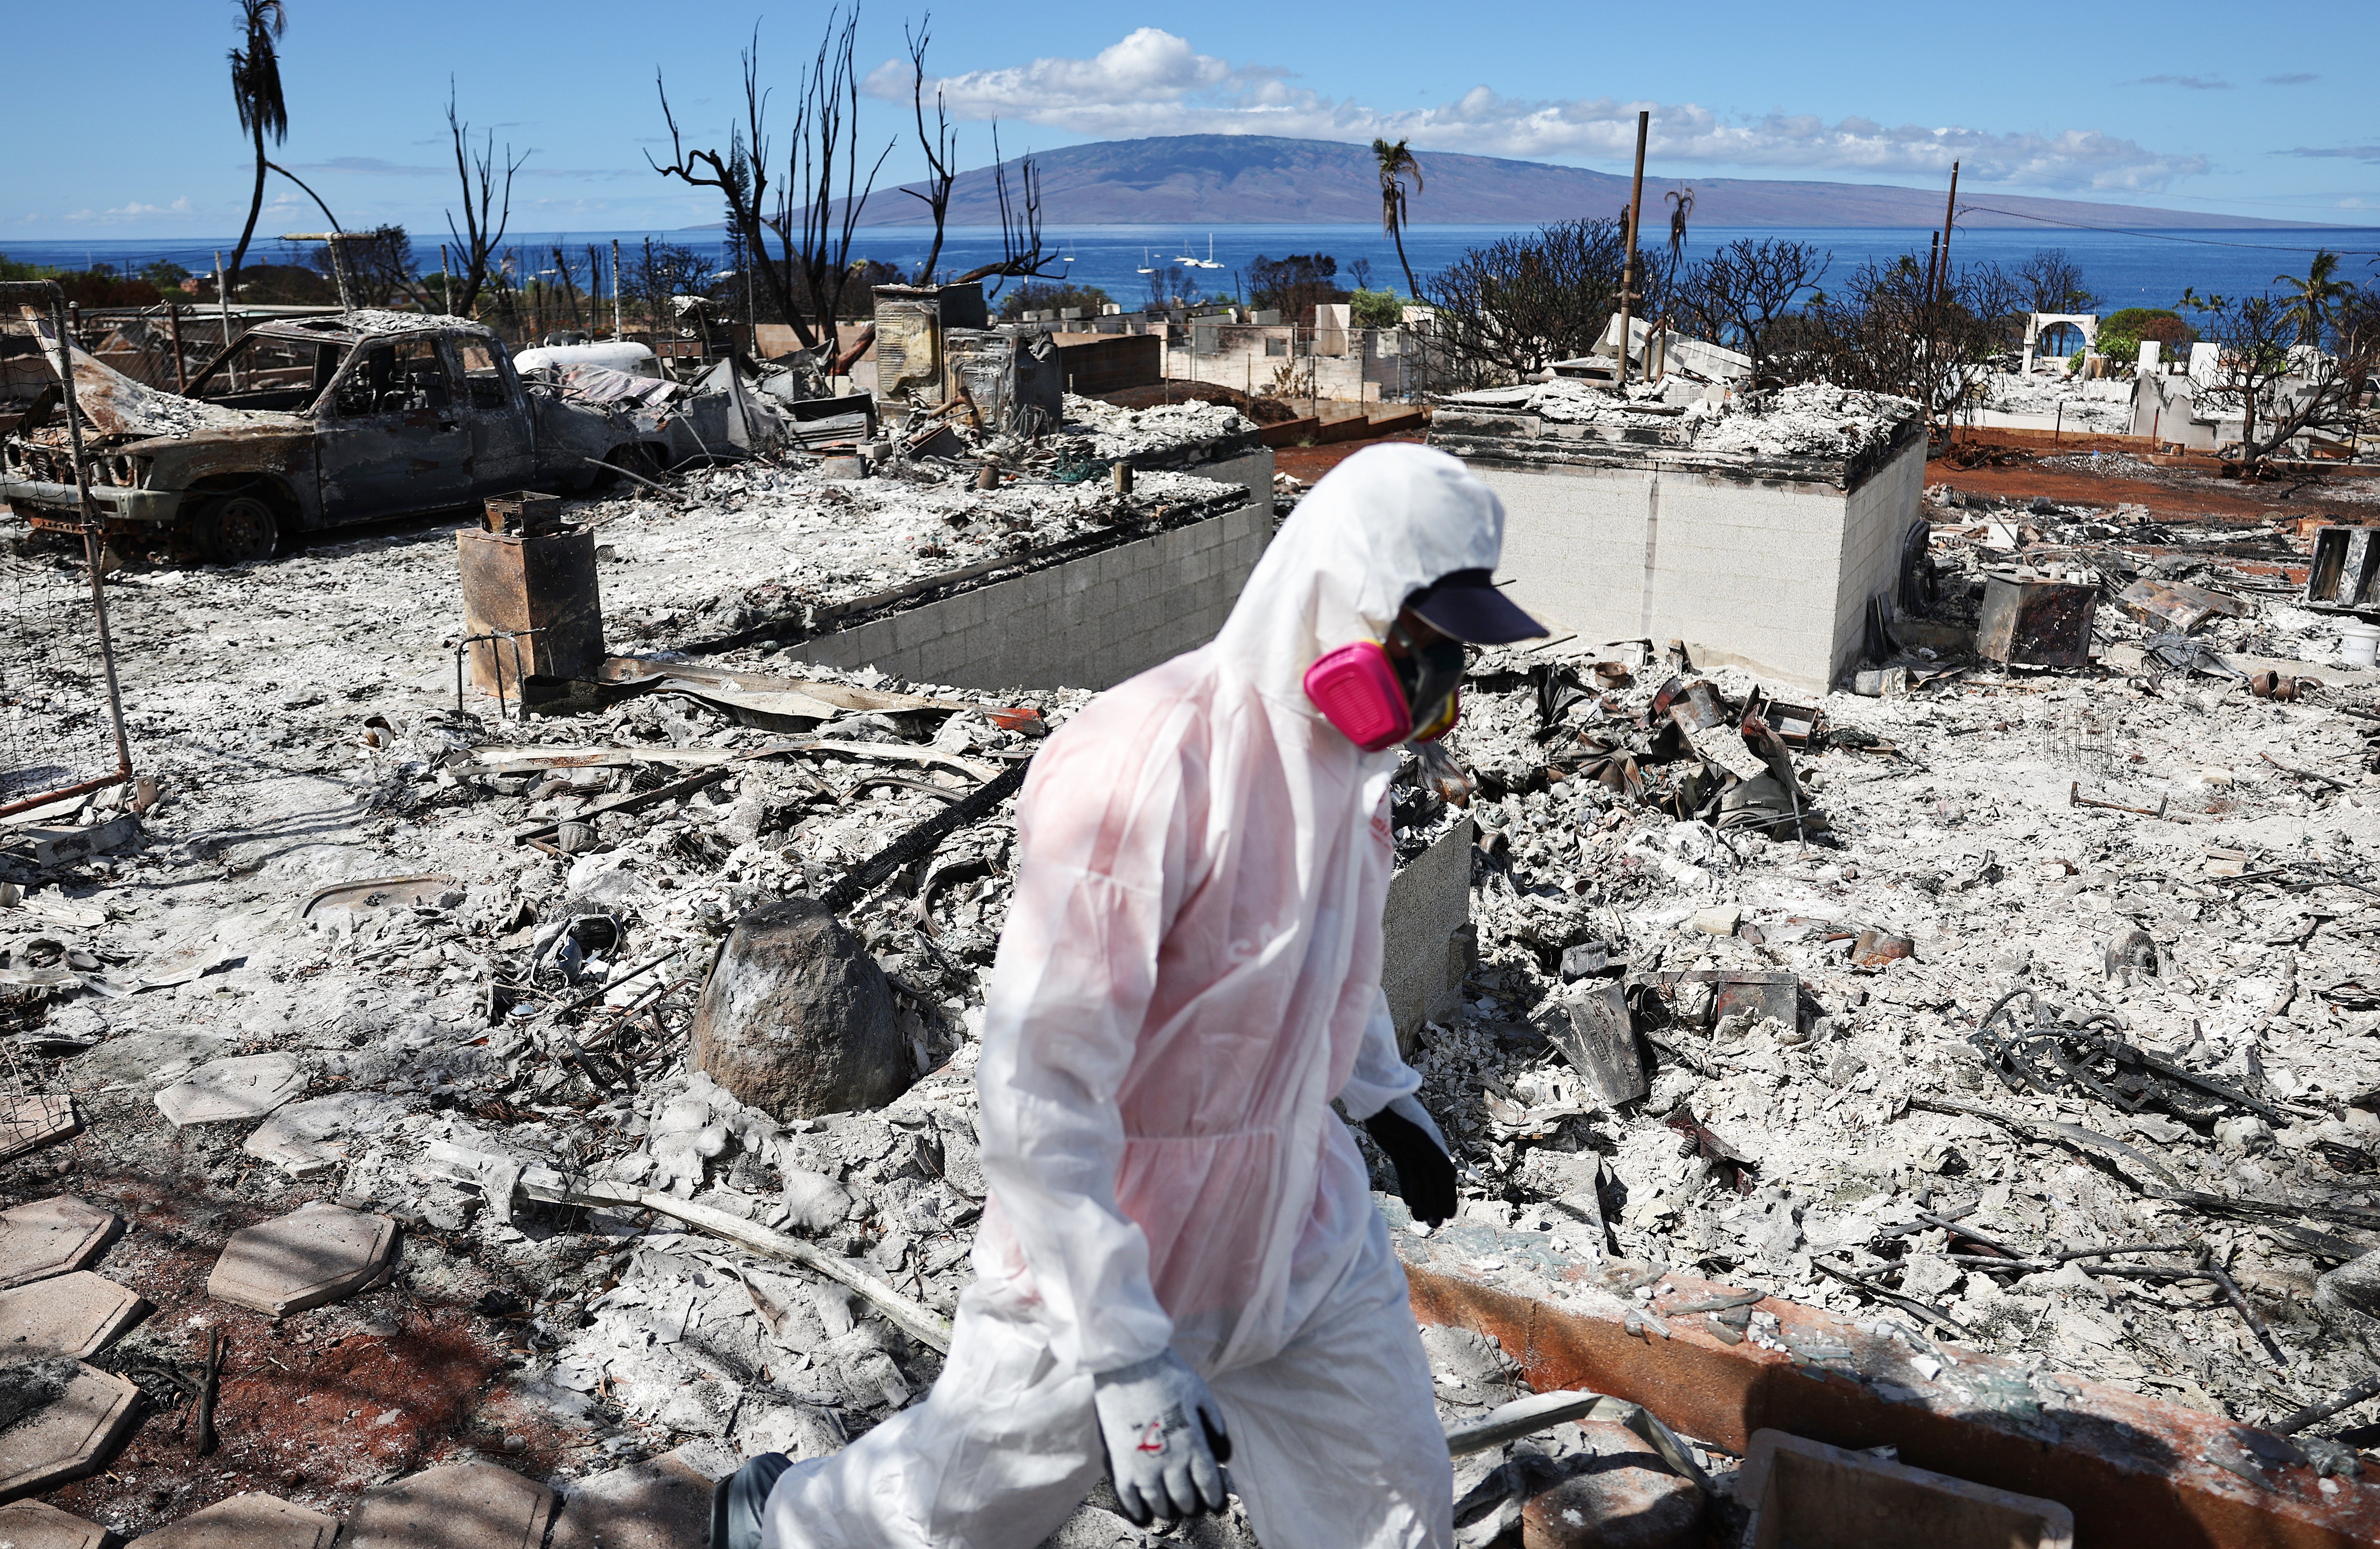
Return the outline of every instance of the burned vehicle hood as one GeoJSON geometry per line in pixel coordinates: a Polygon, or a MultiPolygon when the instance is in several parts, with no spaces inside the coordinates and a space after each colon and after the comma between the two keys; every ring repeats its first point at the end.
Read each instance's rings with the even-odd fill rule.
{"type": "MultiPolygon", "coordinates": [[[[202,433],[237,437],[304,431],[308,422],[286,413],[228,408],[151,388],[110,367],[76,345],[69,349],[76,397],[87,429],[95,439],[107,442],[186,439],[202,433]]],[[[42,357],[55,373],[55,341],[43,331],[42,357]]]]}

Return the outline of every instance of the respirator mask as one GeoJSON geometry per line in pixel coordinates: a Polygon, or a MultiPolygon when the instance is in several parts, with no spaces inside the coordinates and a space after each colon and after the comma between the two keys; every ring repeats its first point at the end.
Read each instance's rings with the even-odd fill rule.
{"type": "Polygon", "coordinates": [[[1431,742],[1451,730],[1459,716],[1459,689],[1467,664],[1463,643],[1443,636],[1427,645],[1416,645],[1401,622],[1391,626],[1390,636],[1403,651],[1395,656],[1380,642],[1360,641],[1326,653],[1306,671],[1302,683],[1307,696],[1332,725],[1366,752],[1378,752],[1406,741],[1431,742]]]}

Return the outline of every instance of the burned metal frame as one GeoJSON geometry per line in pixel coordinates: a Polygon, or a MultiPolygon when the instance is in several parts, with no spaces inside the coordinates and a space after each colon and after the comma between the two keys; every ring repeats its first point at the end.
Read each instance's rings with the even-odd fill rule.
{"type": "MultiPolygon", "coordinates": [[[[466,659],[472,645],[487,644],[492,660],[500,643],[512,655],[515,683],[522,686],[519,720],[527,720],[526,672],[521,654],[520,639],[542,632],[539,627],[520,630],[501,630],[462,636],[454,646],[458,719],[469,720],[465,696],[464,674],[466,659]]],[[[494,673],[499,721],[514,719],[507,708],[501,669],[494,673]]]]}
{"type": "Polygon", "coordinates": [[[55,281],[0,282],[0,305],[15,298],[30,320],[38,316],[30,303],[35,296],[48,301],[56,353],[56,368],[68,437],[69,460],[80,514],[94,623],[107,694],[111,727],[117,762],[114,772],[0,805],[1,817],[130,782],[132,772],[103,587],[103,526],[91,493],[71,357],[67,305],[63,290],[55,281]]]}
{"type": "Polygon", "coordinates": [[[2155,1105],[2185,1120],[2211,1117],[2189,1105],[2178,1107],[2158,1083],[2180,1083],[2227,1105],[2284,1126],[2293,1121],[2289,1114],[2228,1084],[2198,1074],[2124,1040],[2112,1015],[2094,1012],[2076,1024],[2058,1017],[2032,988],[2020,986],[1998,999],[1979,1022],[1970,1039],[2010,1093],[2030,1089],[2054,1097],[2076,1089],[2126,1114],[2138,1114],[2155,1105]],[[2031,1002],[2032,1026],[2019,1027],[2013,1007],[2020,998],[2031,1002]],[[2092,1064],[2110,1062],[2118,1072],[2111,1077],[2094,1073],[2092,1064]],[[2126,1096],[2121,1086],[2133,1087],[2138,1095],[2126,1096]]]}

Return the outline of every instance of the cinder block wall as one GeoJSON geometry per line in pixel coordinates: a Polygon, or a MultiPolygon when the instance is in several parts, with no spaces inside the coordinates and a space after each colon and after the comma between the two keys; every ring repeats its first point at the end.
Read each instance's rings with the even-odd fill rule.
{"type": "Polygon", "coordinates": [[[1522,470],[1475,462],[1473,468],[1505,502],[1508,524],[1502,565],[1515,600],[1557,630],[1573,630],[1590,641],[1643,636],[1685,639],[1698,662],[1741,665],[1800,690],[1821,692],[1857,658],[1865,599],[1893,585],[1901,532],[1917,516],[1925,462],[1921,439],[1850,493],[1817,482],[1730,478],[1678,469],[1566,466],[1522,470]]]}
{"type": "Polygon", "coordinates": [[[1220,628],[1271,536],[1269,490],[1262,503],[811,639],[794,650],[803,660],[841,669],[868,666],[913,681],[974,688],[1105,688],[1207,642],[1220,628]]]}

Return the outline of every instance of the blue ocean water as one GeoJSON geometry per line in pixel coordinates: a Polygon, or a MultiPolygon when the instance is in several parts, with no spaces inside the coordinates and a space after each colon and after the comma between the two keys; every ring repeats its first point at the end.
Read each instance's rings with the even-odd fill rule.
{"type": "MultiPolygon", "coordinates": [[[[2277,274],[2303,273],[2318,247],[2348,253],[2341,276],[2365,285],[2380,284],[2380,228],[2216,229],[2138,234],[2091,230],[1960,228],[1953,236],[1953,262],[1990,260],[2014,267],[2043,248],[2063,248],[2081,268],[2103,311],[2128,306],[2172,306],[2185,288],[2228,296],[2274,290],[2277,274]]],[[[1318,252],[1335,257],[1343,278],[1360,260],[1368,262],[1373,285],[1407,289],[1395,248],[1375,226],[1285,224],[1214,227],[1098,225],[1047,228],[1045,237],[1068,261],[1052,264],[1077,283],[1098,286],[1128,309],[1146,304],[1152,268],[1184,273],[1204,296],[1229,296],[1245,288],[1244,270],[1257,257],[1318,252]],[[1217,268],[1191,268],[1176,261],[1185,256],[1207,260],[1210,248],[1217,268]]],[[[1693,229],[1687,248],[1689,258],[1740,236],[1794,238],[1833,254],[1833,268],[1823,283],[1835,286],[1864,262],[1913,253],[1924,260],[1932,233],[1923,228],[1713,228],[1693,229]]],[[[113,238],[83,241],[14,241],[0,245],[12,259],[79,269],[99,261],[136,270],[161,258],[202,272],[237,240],[113,238]]],[[[631,256],[648,237],[718,254],[722,270],[732,261],[721,230],[523,233],[507,239],[531,269],[550,267],[552,248],[559,245],[581,272],[589,245],[607,256],[615,236],[631,256]]],[[[1405,255],[1423,285],[1466,249],[1526,227],[1416,224],[1404,233],[1405,255]]],[[[924,260],[931,234],[917,227],[873,227],[859,231],[852,252],[908,269],[924,260]]],[[[1001,255],[997,229],[955,226],[947,233],[941,264],[961,270],[1001,255]]],[[[291,261],[281,243],[253,248],[251,261],[291,261]]],[[[427,272],[437,268],[437,242],[418,240],[415,252],[427,272]]]]}

